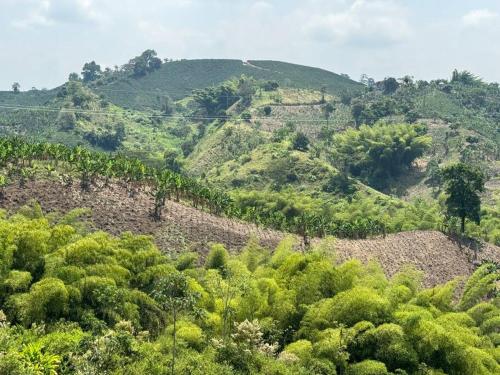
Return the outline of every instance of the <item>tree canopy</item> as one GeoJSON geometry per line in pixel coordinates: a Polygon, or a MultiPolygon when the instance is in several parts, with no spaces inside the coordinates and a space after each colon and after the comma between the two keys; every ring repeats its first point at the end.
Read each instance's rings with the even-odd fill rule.
{"type": "Polygon", "coordinates": [[[158,58],[155,50],[149,49],[138,56],[130,60],[124,67],[126,71],[131,71],[134,76],[139,77],[143,76],[154,71],[162,67],[162,62],[161,58],[158,58]]]}
{"type": "Polygon", "coordinates": [[[425,134],[425,129],[420,126],[404,124],[394,125],[378,124],[372,127],[363,124],[358,130],[349,129],[343,133],[334,136],[333,152],[341,169],[345,166],[354,176],[358,176],[377,187],[385,187],[388,180],[399,176],[402,172],[410,167],[415,159],[423,155],[424,151],[428,149],[431,143],[431,138],[425,134]]]}
{"type": "Polygon", "coordinates": [[[88,63],[85,63],[82,69],[82,73],[83,81],[85,82],[89,82],[94,81],[100,77],[102,75],[101,66],[96,63],[95,61],[92,61],[88,63]]]}
{"type": "Polygon", "coordinates": [[[192,252],[171,258],[161,254],[149,237],[125,233],[117,237],[101,232],[92,233],[79,224],[77,214],[43,216],[39,207],[33,206],[11,216],[0,216],[0,319],[0,374],[165,374],[169,369],[176,374],[315,374],[407,374],[494,375],[500,372],[498,353],[498,317],[500,313],[497,293],[498,265],[487,263],[478,268],[461,289],[457,280],[427,288],[422,285],[422,272],[407,267],[388,279],[376,263],[365,265],[355,259],[339,264],[331,256],[331,241],[314,246],[306,254],[294,251],[294,240],[286,237],[273,252],[251,240],[241,254],[229,254],[222,245],[215,245],[205,267],[200,266],[192,252]]]}
{"type": "Polygon", "coordinates": [[[461,232],[464,233],[465,229],[465,220],[467,218],[478,224],[481,218],[481,200],[479,194],[484,191],[485,177],[483,173],[478,169],[463,163],[457,163],[443,169],[442,174],[445,186],[445,190],[448,195],[446,199],[446,203],[448,215],[459,217],[461,221],[461,232]]]}

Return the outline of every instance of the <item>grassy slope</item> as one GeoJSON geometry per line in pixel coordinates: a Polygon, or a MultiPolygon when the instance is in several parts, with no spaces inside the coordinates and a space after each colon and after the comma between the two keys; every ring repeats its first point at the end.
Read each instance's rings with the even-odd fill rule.
{"type": "Polygon", "coordinates": [[[322,86],[326,86],[329,92],[334,93],[359,90],[363,87],[358,83],[344,77],[328,71],[289,63],[264,61],[252,61],[252,64],[244,64],[241,60],[204,59],[200,60],[185,60],[168,62],[158,70],[141,78],[121,77],[115,81],[94,86],[95,91],[104,94],[111,102],[124,107],[140,109],[149,108],[158,108],[166,94],[174,99],[180,99],[190,94],[192,90],[219,84],[229,79],[243,75],[265,80],[277,80],[280,84],[300,88],[309,88],[318,89],[322,86]]]}
{"type": "Polygon", "coordinates": [[[277,80],[284,83],[287,78],[291,81],[292,86],[316,90],[324,85],[328,92],[336,94],[345,91],[358,90],[362,88],[361,85],[345,77],[323,69],[304,66],[302,65],[279,62],[280,61],[265,60],[261,61],[252,59],[249,63],[264,69],[282,78],[277,80]]]}
{"type": "Polygon", "coordinates": [[[295,190],[308,192],[321,191],[321,187],[332,173],[336,170],[323,160],[311,157],[308,153],[297,151],[289,151],[289,142],[280,143],[264,144],[238,159],[229,161],[208,171],[207,177],[216,184],[226,186],[227,188],[242,187],[249,189],[265,189],[282,188],[289,185],[295,190]]]}
{"type": "Polygon", "coordinates": [[[50,90],[33,90],[16,93],[9,91],[0,91],[0,105],[11,106],[32,106],[36,105],[38,106],[47,104],[51,100],[56,96],[58,88],[50,90]]]}
{"type": "MultiPolygon", "coordinates": [[[[283,127],[288,120],[293,120],[297,130],[303,131],[316,143],[322,123],[309,120],[323,120],[322,106],[317,104],[321,96],[315,85],[321,77],[328,76],[337,84],[337,92],[344,89],[345,78],[317,69],[270,61],[251,61],[249,65],[237,60],[189,60],[165,64],[161,70],[143,78],[118,82],[114,85],[124,84],[137,85],[136,89],[158,88],[160,93],[177,86],[179,96],[186,95],[180,89],[195,88],[191,85],[208,85],[244,71],[254,71],[257,79],[273,73],[281,83],[289,80],[298,87],[312,87],[313,90],[282,87],[276,92],[257,92],[249,109],[252,116],[251,122],[232,120],[221,127],[211,123],[193,152],[185,161],[186,171],[196,176],[206,176],[210,182],[229,188],[257,189],[263,192],[290,187],[295,191],[317,196],[324,182],[334,169],[327,164],[324,153],[319,159],[310,153],[290,152],[289,139],[282,142],[271,142],[272,132],[283,127]],[[267,105],[272,105],[272,114],[264,117],[262,108],[267,105]]],[[[427,124],[434,141],[433,148],[418,162],[419,167],[401,178],[389,192],[406,199],[421,197],[433,198],[433,189],[426,184],[425,165],[432,159],[443,165],[458,160],[463,153],[474,147],[487,163],[492,175],[484,202],[495,207],[494,193],[499,191],[499,174],[498,149],[499,139],[498,124],[485,115],[486,111],[466,108],[459,101],[461,90],[447,93],[431,86],[413,94],[413,103],[423,122],[427,124]],[[467,140],[471,135],[478,139],[474,145],[467,140]],[[451,124],[459,125],[452,129],[451,124]]],[[[120,151],[149,160],[162,161],[164,150],[171,149],[180,150],[180,145],[196,131],[196,122],[171,119],[154,123],[146,112],[130,110],[111,104],[105,108],[100,105],[98,95],[92,95],[91,108],[106,111],[110,116],[83,116],[78,119],[76,130],[63,132],[56,126],[57,114],[43,114],[41,119],[26,111],[0,111],[0,125],[5,114],[11,117],[8,126],[0,126],[1,133],[18,133],[71,144],[84,143],[82,132],[102,127],[119,121],[124,123],[127,136],[120,151]]],[[[17,105],[48,105],[62,107],[67,98],[55,98],[55,90],[15,94],[0,92],[0,100],[17,105]]],[[[339,103],[335,97],[327,95],[327,100],[335,103],[335,111],[328,123],[337,132],[354,125],[350,107],[339,103]]],[[[398,92],[391,98],[402,103],[407,94],[398,92]]],[[[145,92],[135,99],[151,100],[151,92],[145,92]]],[[[403,122],[403,116],[395,115],[384,120],[403,122]]],[[[189,97],[179,101],[184,106],[189,106],[189,97]]],[[[237,117],[239,112],[228,112],[237,117]]],[[[190,114],[186,111],[176,115],[190,114]]],[[[113,92],[120,96],[122,91],[113,92]]]]}

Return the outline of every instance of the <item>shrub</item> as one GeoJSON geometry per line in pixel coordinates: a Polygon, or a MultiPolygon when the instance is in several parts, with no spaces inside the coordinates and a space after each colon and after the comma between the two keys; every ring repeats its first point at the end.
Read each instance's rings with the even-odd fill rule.
{"type": "Polygon", "coordinates": [[[246,111],[242,113],[241,116],[242,119],[248,122],[251,120],[252,116],[250,112],[246,111]]]}
{"type": "Polygon", "coordinates": [[[9,272],[6,278],[3,282],[3,287],[9,294],[26,291],[29,287],[32,279],[32,275],[26,271],[21,271],[13,270],[9,272]]]}
{"type": "Polygon", "coordinates": [[[28,293],[18,294],[13,295],[6,304],[11,307],[18,321],[22,322],[26,327],[35,322],[49,321],[53,321],[65,316],[68,312],[69,306],[69,294],[64,284],[61,280],[54,278],[46,278],[32,285],[28,293]]]}
{"type": "Polygon", "coordinates": [[[189,253],[182,254],[177,260],[176,264],[176,268],[178,271],[182,271],[188,269],[193,268],[196,266],[198,259],[198,254],[194,252],[187,252],[189,253]]]}
{"type": "MultiPolygon", "coordinates": [[[[201,328],[195,324],[187,321],[179,321],[177,327],[177,338],[181,341],[185,343],[189,347],[198,350],[202,350],[204,345],[204,337],[203,332],[201,328]]],[[[172,325],[167,332],[171,335],[172,325]]]]}
{"type": "Polygon", "coordinates": [[[206,260],[206,269],[216,269],[223,273],[226,271],[227,265],[229,255],[227,251],[224,246],[220,244],[217,244],[212,246],[206,260]]]}
{"type": "Polygon", "coordinates": [[[298,132],[294,138],[292,144],[292,148],[295,150],[306,152],[308,150],[310,141],[309,140],[307,136],[303,133],[302,132],[298,132]]]}
{"type": "Polygon", "coordinates": [[[390,315],[390,302],[384,297],[379,295],[372,289],[361,287],[355,287],[355,288],[342,292],[331,298],[323,300],[310,308],[304,317],[303,323],[304,329],[308,330],[312,328],[319,329],[324,329],[332,327],[339,323],[351,326],[360,321],[369,321],[377,324],[383,322],[390,315]]]}
{"type": "Polygon", "coordinates": [[[303,363],[307,363],[312,357],[313,349],[312,343],[307,340],[299,340],[286,346],[284,350],[285,352],[290,353],[298,357],[303,363]]]}
{"type": "Polygon", "coordinates": [[[386,367],[384,363],[372,360],[367,360],[351,365],[350,365],[347,371],[347,375],[387,375],[389,374],[386,367]]]}

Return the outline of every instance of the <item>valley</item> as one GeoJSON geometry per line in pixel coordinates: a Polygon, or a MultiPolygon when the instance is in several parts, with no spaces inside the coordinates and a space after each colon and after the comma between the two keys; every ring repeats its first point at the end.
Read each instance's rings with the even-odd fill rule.
{"type": "Polygon", "coordinates": [[[136,375],[253,375],[494,375],[500,372],[499,294],[500,264],[500,88],[466,71],[453,71],[450,78],[425,81],[407,76],[376,81],[365,75],[357,82],[346,75],[312,67],[271,60],[161,59],[154,50],[147,50],[120,66],[102,68],[94,60],[84,64],[81,73],[70,73],[66,82],[52,89],[0,91],[0,375],[136,375]]]}

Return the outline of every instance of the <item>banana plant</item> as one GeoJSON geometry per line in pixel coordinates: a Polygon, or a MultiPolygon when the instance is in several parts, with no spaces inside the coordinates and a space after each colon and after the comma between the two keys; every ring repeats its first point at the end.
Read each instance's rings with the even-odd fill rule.
{"type": "Polygon", "coordinates": [[[7,185],[7,179],[5,176],[0,174],[0,200],[6,199],[5,198],[5,189],[7,185]]]}

